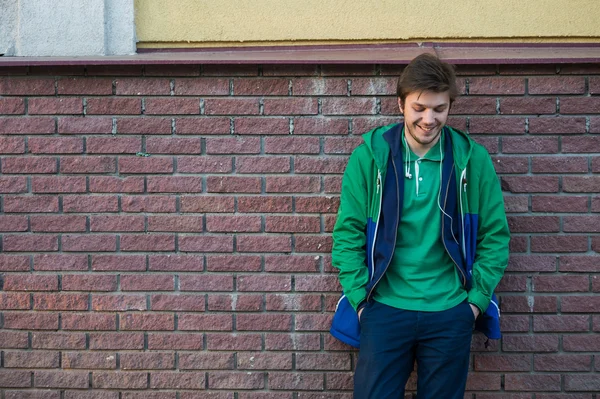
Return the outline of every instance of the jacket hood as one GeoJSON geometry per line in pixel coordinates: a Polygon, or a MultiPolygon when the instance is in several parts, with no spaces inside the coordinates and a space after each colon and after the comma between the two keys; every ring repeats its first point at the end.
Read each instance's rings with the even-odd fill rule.
{"type": "MultiPolygon", "coordinates": [[[[362,136],[365,144],[370,151],[375,163],[380,170],[385,170],[389,155],[389,145],[383,136],[387,132],[399,124],[392,124],[390,125],[378,127],[369,131],[362,136]]],[[[473,151],[474,143],[472,139],[465,133],[461,131],[448,126],[444,126],[443,130],[451,135],[453,147],[453,154],[456,166],[461,169],[465,169],[473,151]]],[[[404,128],[402,125],[401,131],[402,133],[404,128]]]]}

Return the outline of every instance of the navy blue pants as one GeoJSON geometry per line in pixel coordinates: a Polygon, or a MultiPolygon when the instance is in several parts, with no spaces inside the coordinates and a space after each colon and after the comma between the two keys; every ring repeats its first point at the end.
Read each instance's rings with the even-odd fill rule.
{"type": "Polygon", "coordinates": [[[364,308],[360,319],[361,327],[360,348],[354,380],[354,399],[397,399],[404,398],[406,383],[417,361],[417,399],[463,399],[469,364],[471,340],[475,318],[469,304],[465,301],[451,309],[439,312],[426,312],[402,310],[372,301],[364,308]]]}

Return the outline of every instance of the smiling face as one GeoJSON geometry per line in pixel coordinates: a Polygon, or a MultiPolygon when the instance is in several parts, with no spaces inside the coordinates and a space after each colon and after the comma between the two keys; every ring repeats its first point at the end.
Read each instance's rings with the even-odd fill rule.
{"type": "Polygon", "coordinates": [[[425,155],[429,149],[435,145],[439,139],[443,127],[446,123],[450,107],[450,96],[448,91],[443,92],[423,91],[416,91],[407,95],[404,103],[398,98],[399,110],[404,114],[405,132],[405,137],[409,146],[414,153],[419,156],[425,155]]]}

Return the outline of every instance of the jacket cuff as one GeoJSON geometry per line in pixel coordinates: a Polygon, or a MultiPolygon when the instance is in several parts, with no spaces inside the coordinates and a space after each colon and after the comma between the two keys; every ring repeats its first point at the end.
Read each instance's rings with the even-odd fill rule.
{"type": "Polygon", "coordinates": [[[487,309],[489,305],[491,299],[484,295],[480,292],[475,289],[473,289],[468,292],[468,302],[478,307],[482,315],[487,309]]]}

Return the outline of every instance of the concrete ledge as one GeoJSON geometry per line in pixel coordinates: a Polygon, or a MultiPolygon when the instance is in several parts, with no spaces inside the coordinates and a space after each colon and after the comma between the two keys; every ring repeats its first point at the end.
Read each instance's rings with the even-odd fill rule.
{"type": "Polygon", "coordinates": [[[569,63],[600,63],[600,44],[556,44],[552,45],[512,44],[499,45],[487,44],[470,44],[426,43],[421,45],[365,45],[343,46],[309,46],[202,49],[181,49],[139,50],[139,54],[128,56],[44,57],[0,57],[0,66],[80,65],[191,64],[313,64],[317,63],[336,64],[406,64],[416,56],[422,53],[437,54],[441,59],[456,64],[546,64],[569,63]]]}

